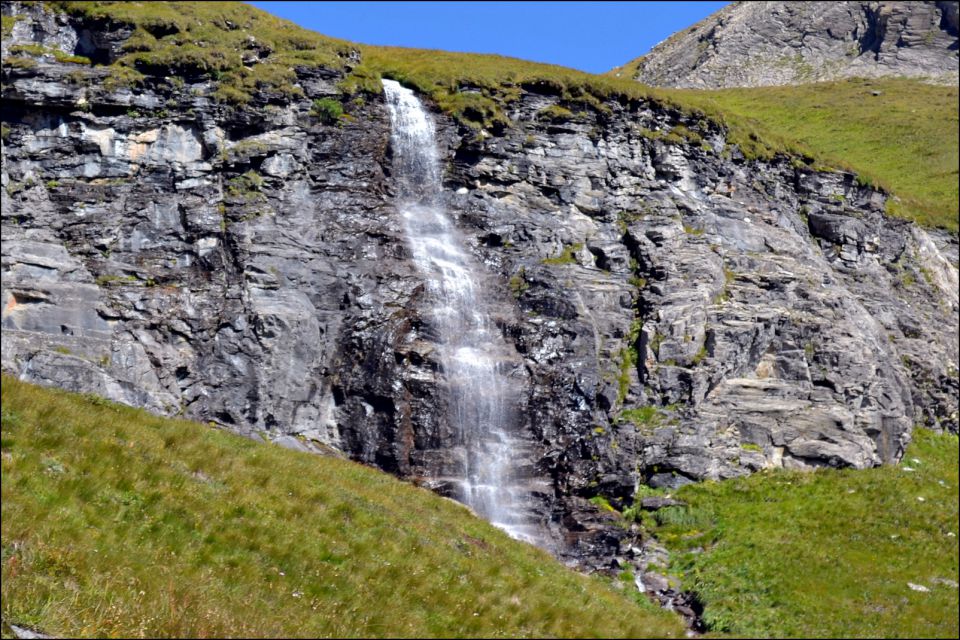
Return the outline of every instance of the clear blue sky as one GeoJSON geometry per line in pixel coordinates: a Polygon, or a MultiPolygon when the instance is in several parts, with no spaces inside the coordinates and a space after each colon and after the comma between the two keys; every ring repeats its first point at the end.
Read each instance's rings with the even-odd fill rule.
{"type": "Polygon", "coordinates": [[[365,44],[388,45],[481,53],[495,53],[540,62],[552,63],[596,73],[602,73],[641,55],[676,31],[686,28],[724,6],[727,2],[341,2],[258,2],[250,4],[322,34],[365,44]]]}

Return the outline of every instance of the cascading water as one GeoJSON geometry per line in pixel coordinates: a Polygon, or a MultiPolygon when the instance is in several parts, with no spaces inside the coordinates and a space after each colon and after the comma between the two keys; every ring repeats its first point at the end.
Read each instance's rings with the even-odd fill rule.
{"type": "Polygon", "coordinates": [[[536,543],[540,536],[523,507],[524,488],[514,472],[519,445],[508,430],[516,424],[514,386],[505,374],[511,353],[488,313],[490,302],[484,297],[477,268],[470,259],[441,202],[442,190],[433,123],[412,91],[391,80],[383,81],[392,127],[393,167],[399,191],[398,208],[405,222],[406,237],[417,267],[425,278],[431,304],[427,319],[435,334],[449,396],[450,420],[463,454],[463,468],[454,482],[459,486],[458,499],[516,538],[536,543]]]}

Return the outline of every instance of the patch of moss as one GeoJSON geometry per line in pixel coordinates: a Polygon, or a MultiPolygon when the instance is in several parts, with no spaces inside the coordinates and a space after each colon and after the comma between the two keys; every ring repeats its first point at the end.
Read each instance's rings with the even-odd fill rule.
{"type": "Polygon", "coordinates": [[[540,262],[547,265],[558,265],[575,264],[576,262],[575,254],[583,249],[584,245],[583,243],[574,243],[576,244],[566,246],[564,248],[559,256],[544,259],[540,262]]]}
{"type": "Polygon", "coordinates": [[[21,44],[17,45],[12,45],[9,50],[12,54],[19,54],[33,56],[52,56],[57,62],[89,65],[91,62],[89,58],[65,53],[58,49],[45,47],[40,45],[30,44],[21,44]]]}
{"type": "Polygon", "coordinates": [[[21,69],[26,70],[35,68],[37,65],[36,61],[28,57],[20,56],[8,56],[3,58],[2,65],[3,66],[15,69],[21,69]]]}
{"type": "Polygon", "coordinates": [[[19,15],[11,16],[4,15],[0,17],[0,31],[5,39],[12,36],[12,31],[15,24],[23,18],[19,15]]]}
{"type": "Polygon", "coordinates": [[[559,105],[551,105],[542,109],[538,112],[536,117],[539,119],[551,122],[558,122],[571,121],[577,119],[577,116],[573,112],[566,108],[559,105]]]}
{"type": "Polygon", "coordinates": [[[622,410],[618,417],[618,421],[626,421],[631,423],[638,428],[650,427],[654,427],[662,422],[662,417],[657,407],[648,405],[642,407],[622,410]]]}
{"type": "Polygon", "coordinates": [[[589,503],[593,504],[603,510],[614,513],[619,513],[610,503],[605,497],[597,495],[589,499],[589,503]]]}
{"type": "Polygon", "coordinates": [[[706,345],[704,344],[693,357],[691,360],[691,365],[696,366],[700,364],[709,354],[706,345]]]}

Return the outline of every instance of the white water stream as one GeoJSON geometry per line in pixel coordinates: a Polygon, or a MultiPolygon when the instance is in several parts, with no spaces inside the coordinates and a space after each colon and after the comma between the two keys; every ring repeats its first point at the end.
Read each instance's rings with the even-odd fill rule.
{"type": "Polygon", "coordinates": [[[440,174],[433,122],[412,91],[391,80],[382,81],[392,126],[393,171],[399,189],[398,208],[405,222],[406,237],[415,262],[427,285],[430,303],[427,319],[436,337],[450,409],[449,418],[464,458],[461,476],[452,479],[459,488],[457,499],[516,538],[536,542],[536,531],[523,507],[523,490],[514,473],[519,447],[509,431],[517,423],[513,404],[516,383],[505,377],[510,352],[488,311],[490,305],[480,285],[481,273],[468,254],[442,203],[440,174]]]}

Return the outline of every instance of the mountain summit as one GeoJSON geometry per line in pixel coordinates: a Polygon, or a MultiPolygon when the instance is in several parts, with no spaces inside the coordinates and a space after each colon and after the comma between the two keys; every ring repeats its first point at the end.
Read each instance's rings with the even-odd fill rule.
{"type": "Polygon", "coordinates": [[[646,55],[609,72],[615,76],[633,78],[645,84],[683,88],[714,88],[783,85],[852,77],[906,76],[926,78],[941,85],[958,82],[958,2],[736,2],[657,45],[646,55]]]}

